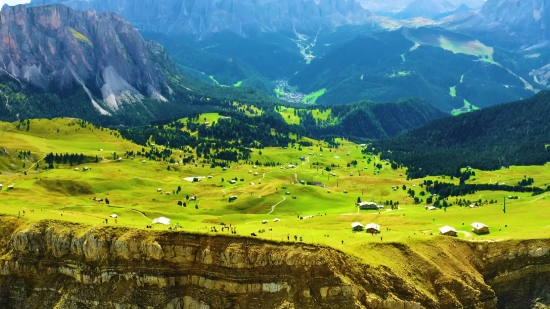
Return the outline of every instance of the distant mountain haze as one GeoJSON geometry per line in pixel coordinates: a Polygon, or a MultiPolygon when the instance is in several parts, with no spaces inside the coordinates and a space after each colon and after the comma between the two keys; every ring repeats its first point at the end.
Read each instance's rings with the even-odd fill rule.
{"type": "Polygon", "coordinates": [[[28,3],[31,1],[29,0],[0,0],[0,7],[4,6],[6,4],[11,6],[28,3]]]}
{"type": "Polygon", "coordinates": [[[100,12],[110,11],[119,13],[141,30],[155,32],[175,34],[191,34],[197,36],[229,30],[243,36],[248,36],[258,32],[272,32],[283,31],[313,34],[323,30],[331,31],[334,27],[351,24],[359,24],[365,21],[372,14],[354,0],[326,0],[322,1],[310,0],[186,0],[179,1],[167,0],[92,0],[85,1],[73,0],[66,1],[47,0],[33,0],[30,5],[35,6],[60,2],[77,10],[94,9],[100,12]]]}
{"type": "MultiPolygon", "coordinates": [[[[416,0],[358,0],[364,8],[368,9],[374,13],[396,13],[406,9],[408,5],[414,2],[416,0]]],[[[485,0],[443,0],[439,2],[444,2],[448,1],[450,3],[455,7],[459,7],[461,5],[465,5],[471,8],[480,8],[485,2],[485,0]]]]}
{"type": "Polygon", "coordinates": [[[492,42],[504,48],[517,49],[525,49],[537,44],[546,43],[550,40],[550,3],[546,0],[523,0],[519,1],[501,0],[487,0],[485,4],[480,11],[470,15],[463,16],[463,18],[450,21],[445,26],[446,28],[461,31],[465,31],[482,39],[492,42]]]}

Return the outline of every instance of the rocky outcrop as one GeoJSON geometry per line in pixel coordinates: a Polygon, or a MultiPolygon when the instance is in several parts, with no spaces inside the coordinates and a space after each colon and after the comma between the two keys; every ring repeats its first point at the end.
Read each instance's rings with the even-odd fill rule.
{"type": "Polygon", "coordinates": [[[378,256],[382,265],[387,264],[394,266],[372,266],[336,250],[312,245],[279,243],[239,237],[212,236],[174,232],[155,232],[121,228],[91,227],[63,222],[46,221],[28,224],[16,218],[0,217],[0,309],[125,308],[131,309],[150,308],[182,309],[235,308],[357,308],[388,309],[453,308],[547,308],[550,303],[550,240],[537,240],[469,243],[451,239],[438,238],[408,246],[403,244],[379,244],[359,249],[370,251],[370,256],[378,256]]]}
{"type": "Polygon", "coordinates": [[[12,77],[48,91],[64,91],[75,87],[84,88],[95,108],[103,114],[108,115],[117,112],[123,105],[140,103],[146,96],[161,101],[166,100],[161,93],[166,90],[166,77],[160,64],[154,61],[149,45],[143,40],[137,30],[116,13],[97,13],[93,11],[77,11],[62,5],[41,6],[27,8],[21,5],[10,7],[5,5],[0,13],[0,71],[12,77]]]}
{"type": "MultiPolygon", "coordinates": [[[[27,224],[0,217],[1,226],[13,226],[0,231],[0,302],[0,307],[9,309],[28,308],[133,308],[342,308],[409,309],[432,308],[495,308],[496,302],[495,295],[475,270],[477,259],[460,260],[452,258],[444,265],[434,260],[427,260],[404,245],[389,244],[379,249],[394,253],[397,259],[403,254],[416,270],[415,279],[402,276],[394,269],[382,266],[373,267],[333,249],[303,244],[299,245],[269,242],[249,238],[197,235],[174,232],[156,232],[108,227],[94,228],[62,222],[47,221],[31,224],[27,224]],[[451,278],[448,264],[464,270],[451,278]]],[[[434,258],[446,258],[443,250],[433,254],[434,258]]],[[[469,245],[458,244],[463,254],[468,252],[469,245]]]]}
{"type": "Polygon", "coordinates": [[[58,0],[33,0],[30,5],[42,5],[60,2],[77,9],[93,9],[103,12],[107,11],[119,13],[141,30],[174,34],[191,34],[197,36],[228,30],[244,36],[250,35],[258,32],[266,32],[283,31],[316,34],[322,29],[331,30],[337,26],[364,22],[371,14],[355,0],[327,0],[323,1],[309,0],[186,0],[179,1],[167,0],[72,0],[68,1],[58,0]]]}

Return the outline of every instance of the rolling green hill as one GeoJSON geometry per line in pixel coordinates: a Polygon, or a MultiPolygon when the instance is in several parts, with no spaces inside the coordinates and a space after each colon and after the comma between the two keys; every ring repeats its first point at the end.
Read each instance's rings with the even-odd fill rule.
{"type": "Polygon", "coordinates": [[[514,165],[542,165],[550,161],[550,125],[547,118],[550,113],[550,91],[544,91],[526,100],[493,106],[485,109],[454,117],[437,120],[425,126],[391,139],[374,142],[372,148],[381,153],[381,157],[408,167],[408,177],[417,178],[429,175],[446,175],[461,176],[461,168],[469,167],[485,170],[495,170],[514,165]]]}
{"type": "Polygon", "coordinates": [[[501,64],[493,60],[502,58],[499,51],[485,45],[473,38],[437,28],[405,29],[363,35],[329,52],[322,57],[314,59],[309,66],[299,72],[290,79],[289,83],[298,87],[298,91],[306,93],[327,89],[326,93],[317,99],[317,103],[324,104],[346,103],[363,100],[384,101],[395,101],[408,96],[419,96],[442,110],[450,112],[464,107],[467,103],[481,108],[496,104],[528,97],[534,94],[533,86],[524,79],[507,67],[509,63],[501,64]],[[455,93],[449,90],[454,87],[455,93]]]}

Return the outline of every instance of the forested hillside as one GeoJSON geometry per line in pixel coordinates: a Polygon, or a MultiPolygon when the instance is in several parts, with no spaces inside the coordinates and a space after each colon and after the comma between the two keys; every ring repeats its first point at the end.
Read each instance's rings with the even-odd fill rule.
{"type": "Polygon", "coordinates": [[[359,142],[385,137],[390,137],[422,125],[446,115],[421,99],[412,98],[393,103],[383,103],[363,102],[347,106],[337,106],[320,111],[328,115],[326,120],[314,118],[312,108],[296,108],[296,115],[302,119],[300,124],[287,123],[278,111],[285,108],[279,105],[259,111],[246,106],[221,105],[217,109],[221,118],[211,123],[205,123],[198,113],[189,117],[192,121],[185,122],[179,119],[156,122],[152,125],[121,129],[122,136],[141,145],[147,145],[151,140],[160,145],[169,145],[174,148],[183,149],[187,146],[204,150],[205,157],[213,147],[220,153],[226,153],[216,159],[227,160],[247,159],[248,155],[248,148],[260,148],[272,146],[285,147],[295,143],[306,145],[303,139],[308,137],[330,141],[342,137],[359,142]]]}
{"type": "Polygon", "coordinates": [[[0,75],[0,120],[11,121],[22,119],[64,117],[81,118],[99,125],[143,125],[159,119],[172,119],[186,116],[202,112],[215,111],[226,108],[233,109],[233,102],[239,102],[243,104],[255,104],[256,106],[269,108],[282,102],[252,87],[227,88],[207,84],[182,74],[170,76],[169,85],[172,93],[166,94],[170,101],[160,103],[151,99],[145,99],[139,104],[130,104],[122,106],[117,114],[109,116],[100,114],[90,102],[88,94],[80,87],[56,91],[40,89],[22,81],[17,81],[5,75],[0,75]]]}
{"type": "MultiPolygon", "coordinates": [[[[440,109],[448,112],[472,105],[480,108],[528,97],[536,92],[513,72],[515,66],[507,67],[515,62],[507,61],[504,65],[495,62],[495,58],[501,61],[500,52],[482,44],[471,37],[450,32],[437,28],[404,29],[363,35],[331,51],[324,56],[313,60],[310,65],[296,74],[289,80],[290,84],[298,87],[298,92],[311,93],[326,88],[326,93],[317,99],[317,103],[324,104],[348,103],[362,100],[383,101],[395,101],[408,96],[421,97],[440,109]]],[[[525,80],[529,75],[524,73],[525,80]]]]}
{"type": "Polygon", "coordinates": [[[274,89],[274,84],[263,76],[252,67],[238,58],[233,58],[205,51],[192,45],[189,39],[185,37],[177,37],[156,33],[145,32],[142,35],[147,39],[155,40],[165,47],[169,51],[173,61],[185,68],[190,68],[203,75],[204,80],[210,80],[210,82],[219,86],[227,86],[242,85],[254,87],[267,93],[272,93],[274,89]]]}
{"type": "Polygon", "coordinates": [[[207,52],[217,54],[234,60],[237,59],[245,63],[263,76],[271,80],[290,77],[305,66],[305,61],[303,55],[301,55],[295,43],[289,38],[281,34],[274,33],[270,34],[269,33],[263,34],[259,37],[249,38],[242,37],[232,32],[225,31],[225,32],[216,33],[211,36],[195,42],[194,45],[207,52]]]}
{"type": "Polygon", "coordinates": [[[447,115],[434,107],[422,99],[414,98],[409,98],[395,102],[385,103],[363,102],[354,104],[334,106],[331,107],[330,120],[326,121],[314,118],[311,111],[305,110],[298,111],[302,124],[308,133],[316,137],[339,137],[344,136],[348,138],[363,139],[378,139],[391,137],[420,126],[429,122],[447,115]]]}
{"type": "Polygon", "coordinates": [[[514,165],[540,165],[550,161],[550,124],[549,120],[550,110],[550,91],[544,91],[528,99],[495,106],[455,117],[450,117],[434,121],[420,128],[392,139],[384,140],[375,142],[369,147],[369,151],[381,152],[382,159],[386,159],[409,167],[408,176],[413,179],[429,175],[447,175],[460,176],[460,169],[468,166],[485,170],[493,170],[514,165]]]}

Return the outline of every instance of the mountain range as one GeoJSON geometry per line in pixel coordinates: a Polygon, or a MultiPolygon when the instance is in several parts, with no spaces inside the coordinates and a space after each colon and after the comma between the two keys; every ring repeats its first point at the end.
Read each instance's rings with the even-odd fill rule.
{"type": "MultiPolygon", "coordinates": [[[[397,13],[404,10],[409,6],[410,7],[412,3],[416,2],[416,0],[394,0],[390,1],[386,0],[358,0],[363,7],[371,11],[376,14],[381,14],[385,15],[389,13],[397,13]]],[[[461,5],[465,5],[471,8],[480,8],[485,2],[485,0],[435,0],[441,3],[447,2],[455,7],[460,7],[461,5]]]]}
{"type": "Polygon", "coordinates": [[[354,0],[329,0],[325,1],[305,0],[300,1],[292,0],[231,0],[227,1],[217,0],[185,0],[181,1],[165,0],[125,0],[121,1],[103,0],[71,0],[67,1],[47,0],[33,0],[30,5],[36,6],[57,3],[62,3],[75,9],[82,10],[93,9],[100,12],[115,12],[119,13],[141,30],[155,32],[174,34],[188,34],[198,37],[224,31],[230,31],[243,36],[250,36],[260,32],[284,32],[312,34],[322,31],[329,31],[338,26],[363,23],[372,14],[354,0]]]}
{"type": "Polygon", "coordinates": [[[397,11],[403,18],[424,17],[402,21],[374,15],[355,0],[317,1],[313,0],[175,1],[127,0],[123,1],[101,0],[33,0],[26,9],[21,6],[4,8],[3,44],[0,48],[5,72],[44,91],[64,91],[82,88],[98,112],[105,115],[116,114],[122,106],[135,106],[136,101],[158,107],[167,102],[175,103],[174,88],[179,87],[185,92],[203,89],[235,98],[250,97],[240,86],[250,86],[285,100],[332,105],[368,100],[382,102],[392,102],[411,96],[421,97],[442,111],[457,114],[509,101],[524,99],[548,87],[550,76],[550,53],[545,50],[550,22],[542,0],[529,0],[514,4],[509,1],[489,0],[476,12],[465,5],[479,6],[477,1],[416,0],[387,2],[403,6],[397,11]],[[426,26],[427,18],[442,19],[426,26]],[[74,10],[58,4],[49,6],[60,1],[74,10]]]}

